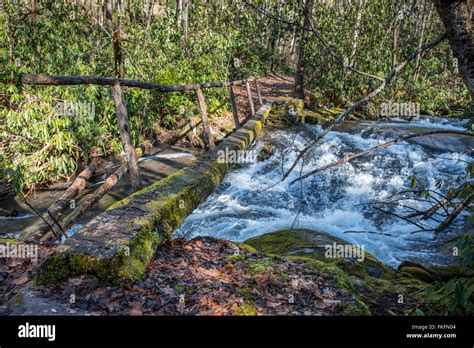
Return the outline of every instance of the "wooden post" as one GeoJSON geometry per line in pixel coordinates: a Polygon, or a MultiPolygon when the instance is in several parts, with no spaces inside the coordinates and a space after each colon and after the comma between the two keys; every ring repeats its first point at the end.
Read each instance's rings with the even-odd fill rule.
{"type": "Polygon", "coordinates": [[[211,133],[208,119],[207,114],[207,110],[205,101],[204,96],[201,89],[200,88],[196,90],[196,95],[198,100],[198,104],[201,116],[204,132],[208,147],[211,149],[215,147],[214,140],[211,133]]]}
{"type": "Polygon", "coordinates": [[[240,128],[240,122],[238,118],[238,113],[233,86],[229,86],[229,90],[231,107],[234,121],[235,127],[236,129],[240,128]]]}
{"type": "Polygon", "coordinates": [[[258,83],[258,79],[255,79],[255,85],[256,89],[259,102],[260,106],[263,106],[263,102],[261,94],[261,91],[258,83]]]}
{"type": "Polygon", "coordinates": [[[249,102],[251,111],[251,115],[254,115],[255,113],[254,105],[253,102],[250,87],[250,85],[248,81],[246,81],[246,86],[249,102]]]}
{"type": "Polygon", "coordinates": [[[127,112],[124,102],[121,88],[119,82],[111,86],[114,100],[117,119],[123,149],[127,156],[127,161],[133,189],[137,190],[142,187],[137,155],[135,151],[130,133],[127,112]]]}

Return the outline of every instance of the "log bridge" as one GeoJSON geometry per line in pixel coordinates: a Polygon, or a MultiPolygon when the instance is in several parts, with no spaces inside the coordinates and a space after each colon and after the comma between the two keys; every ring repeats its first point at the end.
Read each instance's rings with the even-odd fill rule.
{"type": "Polygon", "coordinates": [[[23,75],[22,83],[37,85],[69,85],[86,84],[107,85],[111,87],[123,149],[127,154],[127,163],[135,193],[111,206],[108,210],[91,220],[72,236],[57,246],[54,252],[48,256],[39,269],[36,281],[40,284],[62,281],[68,278],[85,274],[92,274],[105,282],[120,285],[129,285],[141,279],[161,243],[170,238],[173,232],[191,212],[213,192],[223,179],[231,164],[218,161],[223,151],[246,150],[262,129],[265,121],[272,111],[277,118],[291,109],[291,115],[297,114],[298,119],[304,120],[303,113],[303,102],[299,100],[262,101],[257,77],[244,80],[184,85],[162,85],[132,80],[90,76],[77,76],[23,75]],[[140,175],[137,157],[129,130],[127,110],[123,99],[122,86],[141,88],[166,92],[195,91],[205,136],[209,150],[195,163],[145,188],[141,188],[140,175]],[[204,96],[201,91],[206,88],[228,88],[235,125],[235,130],[218,145],[215,145],[210,131],[204,96]],[[251,116],[241,125],[238,119],[233,86],[245,85],[251,108],[251,116]],[[253,81],[256,86],[260,108],[255,112],[249,83],[253,81]]]}
{"type": "Polygon", "coordinates": [[[132,186],[134,190],[142,189],[141,178],[138,164],[138,160],[130,133],[128,115],[123,96],[122,87],[131,87],[162,92],[181,92],[194,91],[198,102],[201,120],[207,145],[209,149],[215,148],[214,140],[211,133],[207,113],[207,109],[204,96],[202,90],[209,88],[228,88],[231,104],[235,128],[240,128],[240,123],[238,117],[237,109],[234,90],[234,86],[246,85],[247,94],[251,110],[251,114],[255,114],[253,100],[250,87],[250,83],[254,81],[257,93],[257,96],[261,107],[263,103],[257,77],[251,77],[247,79],[225,82],[208,82],[195,84],[173,85],[166,85],[140,81],[136,80],[129,80],[120,78],[93,76],[60,76],[40,74],[26,74],[21,77],[21,84],[38,85],[60,86],[83,85],[95,85],[110,86],[112,91],[117,119],[117,123],[120,133],[123,150],[126,156],[132,186]]]}

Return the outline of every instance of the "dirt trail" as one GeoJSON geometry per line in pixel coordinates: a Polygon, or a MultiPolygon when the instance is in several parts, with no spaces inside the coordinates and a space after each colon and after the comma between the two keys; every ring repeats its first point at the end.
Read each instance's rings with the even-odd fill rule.
{"type": "MultiPolygon", "coordinates": [[[[292,96],[294,80],[292,76],[272,74],[267,76],[263,77],[258,80],[263,101],[266,99],[271,100],[278,97],[290,97],[292,96]]],[[[235,90],[237,101],[237,105],[239,112],[239,120],[242,121],[250,115],[250,106],[247,95],[246,86],[238,86],[235,90]]],[[[258,110],[259,105],[255,83],[250,83],[251,89],[252,99],[256,110],[258,110]]]]}

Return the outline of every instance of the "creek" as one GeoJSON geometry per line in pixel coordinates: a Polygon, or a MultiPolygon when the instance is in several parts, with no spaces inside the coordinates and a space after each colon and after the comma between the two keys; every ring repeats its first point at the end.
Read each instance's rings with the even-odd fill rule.
{"type": "MultiPolygon", "coordinates": [[[[306,155],[303,170],[299,164],[285,182],[281,182],[282,173],[288,169],[296,157],[295,148],[301,149],[322,130],[321,126],[304,124],[291,129],[267,130],[265,137],[254,145],[257,152],[267,141],[275,146],[274,154],[266,160],[250,164],[240,164],[229,173],[215,192],[206,199],[183,223],[174,235],[180,237],[210,236],[240,242],[263,233],[292,228],[303,228],[323,232],[363,247],[379,259],[390,266],[395,267],[406,259],[428,265],[453,263],[452,251],[446,242],[466,231],[472,235],[473,228],[467,222],[467,213],[461,214],[449,228],[440,233],[428,232],[416,232],[420,228],[396,216],[408,215],[416,209],[422,211],[432,206],[449,187],[455,187],[465,179],[468,162],[473,162],[472,151],[474,144],[472,137],[442,134],[416,138],[369,154],[365,156],[321,172],[291,185],[292,180],[298,178],[300,174],[333,162],[345,156],[359,152],[403,135],[439,129],[465,130],[466,121],[435,118],[428,118],[415,121],[400,120],[347,122],[336,130],[330,132],[306,155]],[[417,187],[432,190],[432,198],[425,200],[412,194],[397,194],[411,189],[410,184],[412,174],[416,175],[417,187]],[[393,202],[383,206],[384,213],[375,209],[372,202],[393,202]]],[[[420,222],[426,229],[435,228],[440,222],[429,219],[420,222]]],[[[444,218],[441,210],[432,217],[440,221],[444,218]]]]}

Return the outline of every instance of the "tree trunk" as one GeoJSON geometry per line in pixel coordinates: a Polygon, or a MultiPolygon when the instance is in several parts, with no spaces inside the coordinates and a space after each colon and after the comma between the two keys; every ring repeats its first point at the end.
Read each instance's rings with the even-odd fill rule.
{"type": "Polygon", "coordinates": [[[31,0],[31,20],[34,22],[36,19],[36,0],[31,0]]]}
{"type": "Polygon", "coordinates": [[[358,44],[358,40],[360,32],[360,27],[362,19],[362,15],[363,9],[365,5],[365,0],[359,0],[358,6],[357,9],[356,20],[354,29],[353,33],[352,46],[351,54],[349,60],[349,64],[352,68],[355,64],[355,58],[358,44]]]}
{"type": "Polygon", "coordinates": [[[395,67],[397,64],[397,59],[398,41],[398,34],[399,30],[398,27],[398,22],[397,20],[393,33],[393,40],[392,59],[392,67],[395,67]]]}
{"type": "Polygon", "coordinates": [[[117,13],[115,26],[114,30],[112,34],[113,44],[114,58],[115,76],[121,79],[124,75],[123,68],[123,60],[121,39],[121,10],[120,12],[121,5],[121,1],[119,0],[117,2],[117,13]]]}
{"type": "MultiPolygon", "coordinates": [[[[421,32],[418,44],[418,48],[422,47],[424,40],[425,31],[426,27],[426,23],[429,23],[431,18],[432,7],[431,3],[425,3],[423,6],[422,16],[421,23],[421,32]],[[428,13],[426,13],[427,7],[428,9],[428,13]]],[[[416,81],[418,79],[421,61],[422,56],[418,53],[416,60],[414,74],[412,79],[416,81]]]]}
{"type": "MultiPolygon", "coordinates": [[[[271,32],[270,39],[269,37],[268,49],[271,53],[270,61],[269,66],[269,71],[273,73],[275,66],[275,57],[277,49],[279,37],[280,35],[280,24],[278,21],[274,21],[274,23],[271,32]]],[[[276,17],[280,17],[281,7],[281,3],[279,3],[276,8],[275,11],[275,15],[276,17]]]]}
{"type": "Polygon", "coordinates": [[[105,16],[106,20],[106,24],[108,28],[108,29],[112,30],[112,19],[113,7],[112,0],[106,0],[105,16]]]}
{"type": "Polygon", "coordinates": [[[178,29],[179,29],[181,20],[181,16],[182,2],[184,0],[176,0],[175,17],[175,24],[178,29]]]}
{"type": "Polygon", "coordinates": [[[183,46],[186,46],[188,38],[188,22],[189,4],[189,0],[182,0],[182,23],[183,29],[182,27],[183,32],[182,41],[183,46]]]}
{"type": "Polygon", "coordinates": [[[434,0],[435,7],[446,29],[446,34],[454,55],[457,59],[459,69],[471,98],[471,109],[474,109],[474,39],[473,22],[470,17],[470,6],[467,0],[434,0]]]}
{"type": "Polygon", "coordinates": [[[313,9],[314,0],[306,0],[305,8],[304,13],[304,21],[302,34],[298,49],[298,56],[295,77],[294,94],[296,98],[304,99],[304,79],[305,57],[305,47],[310,31],[310,22],[313,9]]]}

